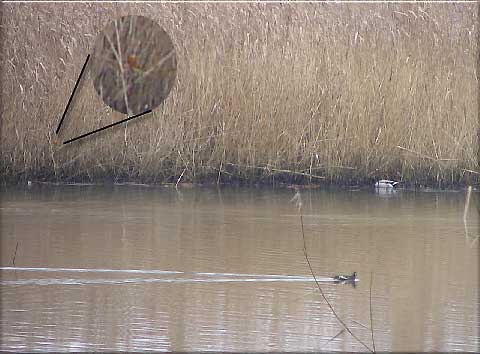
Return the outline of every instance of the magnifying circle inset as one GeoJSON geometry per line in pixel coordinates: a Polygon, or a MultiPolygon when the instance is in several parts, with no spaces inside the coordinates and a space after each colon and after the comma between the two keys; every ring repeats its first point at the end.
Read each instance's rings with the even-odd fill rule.
{"type": "Polygon", "coordinates": [[[97,38],[92,57],[93,61],[92,66],[93,82],[95,90],[105,103],[113,109],[130,116],[154,109],[166,99],[175,82],[177,66],[175,49],[169,36],[157,23],[143,16],[124,16],[110,23],[97,38]]]}

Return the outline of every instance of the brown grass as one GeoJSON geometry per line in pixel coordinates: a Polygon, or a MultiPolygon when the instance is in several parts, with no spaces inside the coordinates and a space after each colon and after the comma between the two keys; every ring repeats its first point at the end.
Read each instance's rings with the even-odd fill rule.
{"type": "Polygon", "coordinates": [[[308,181],[311,174],[338,183],[388,177],[414,183],[445,185],[479,181],[478,151],[477,4],[295,4],[150,4],[63,4],[3,4],[2,42],[1,176],[7,179],[97,180],[102,178],[158,182],[195,181],[211,180],[220,182],[237,179],[251,181],[293,180],[308,181]],[[88,75],[71,107],[59,137],[54,133],[87,54],[91,52],[97,35],[109,21],[127,14],[145,15],[159,23],[173,39],[178,62],[177,83],[163,105],[151,114],[78,142],[62,146],[62,141],[126,117],[105,106],[94,90],[88,75]]]}

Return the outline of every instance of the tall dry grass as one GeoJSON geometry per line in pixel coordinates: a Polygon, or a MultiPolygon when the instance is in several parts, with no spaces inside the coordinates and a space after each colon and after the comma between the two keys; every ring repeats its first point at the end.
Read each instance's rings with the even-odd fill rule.
{"type": "Polygon", "coordinates": [[[91,179],[125,179],[155,182],[177,181],[182,172],[182,181],[221,181],[238,180],[257,181],[288,180],[348,182],[384,177],[443,186],[479,180],[478,141],[477,4],[155,4],[64,4],[3,4],[2,43],[1,172],[3,179],[49,179],[67,181],[91,179]],[[104,105],[95,93],[89,75],[78,92],[57,140],[54,132],[87,54],[91,52],[96,36],[110,20],[128,14],[144,15],[158,22],[171,37],[175,45],[178,63],[177,83],[162,107],[136,121],[65,146],[60,143],[67,139],[124,118],[104,105]]]}

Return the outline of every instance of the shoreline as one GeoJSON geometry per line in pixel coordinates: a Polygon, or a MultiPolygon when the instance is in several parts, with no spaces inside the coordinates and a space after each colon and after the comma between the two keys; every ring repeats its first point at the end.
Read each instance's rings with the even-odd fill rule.
{"type": "Polygon", "coordinates": [[[158,183],[145,183],[134,181],[123,180],[119,181],[105,181],[79,182],[27,180],[26,182],[15,182],[3,180],[1,183],[4,187],[10,186],[31,188],[37,186],[46,186],[65,187],[69,186],[76,187],[142,187],[147,188],[156,187],[160,187],[176,189],[208,188],[216,187],[217,188],[263,188],[272,187],[280,189],[309,190],[314,190],[318,189],[325,190],[335,190],[356,192],[357,191],[374,190],[383,191],[388,193],[394,191],[419,192],[459,192],[466,191],[471,186],[473,191],[479,191],[478,183],[468,184],[459,184],[449,185],[443,188],[436,187],[431,185],[408,183],[403,183],[393,189],[379,188],[375,187],[374,183],[358,183],[352,184],[331,182],[315,183],[296,183],[278,182],[274,183],[260,182],[251,182],[217,183],[212,181],[196,182],[186,182],[174,183],[170,182],[158,183]]]}

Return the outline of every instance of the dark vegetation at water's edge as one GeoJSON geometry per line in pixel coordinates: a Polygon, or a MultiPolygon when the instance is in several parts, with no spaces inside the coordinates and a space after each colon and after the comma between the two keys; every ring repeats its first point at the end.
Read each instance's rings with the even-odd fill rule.
{"type": "MultiPolygon", "coordinates": [[[[353,191],[375,189],[375,180],[352,180],[352,179],[329,181],[311,181],[307,178],[290,178],[287,176],[277,176],[274,178],[242,179],[236,178],[226,179],[219,182],[215,178],[198,180],[194,182],[184,181],[178,181],[178,177],[160,181],[140,178],[134,180],[126,178],[125,179],[113,178],[110,176],[102,176],[102,178],[69,178],[53,180],[51,179],[35,179],[31,180],[17,179],[0,179],[0,186],[7,188],[10,186],[17,186],[21,188],[28,186],[64,186],[68,185],[87,186],[85,185],[110,187],[111,186],[140,186],[149,187],[160,186],[176,188],[228,187],[281,188],[305,189],[340,190],[349,190],[353,191]]],[[[455,191],[464,190],[469,186],[473,186],[474,190],[479,190],[478,183],[466,184],[434,184],[404,182],[396,186],[395,190],[418,191],[455,191]]],[[[392,192],[387,189],[386,193],[392,192]]]]}
{"type": "Polygon", "coordinates": [[[105,4],[3,4],[1,63],[0,180],[21,183],[33,181],[110,183],[128,181],[148,183],[271,184],[371,185],[375,179],[386,178],[399,180],[410,186],[426,185],[441,188],[480,183],[478,145],[477,4],[374,4],[370,5],[304,4],[228,4],[159,4],[154,6],[105,4]],[[173,39],[178,60],[177,82],[164,105],[137,121],[65,146],[61,141],[125,118],[105,106],[95,93],[88,72],[58,138],[54,132],[87,54],[91,52],[95,38],[109,21],[127,14],[144,15],[159,23],[173,39]]]}

